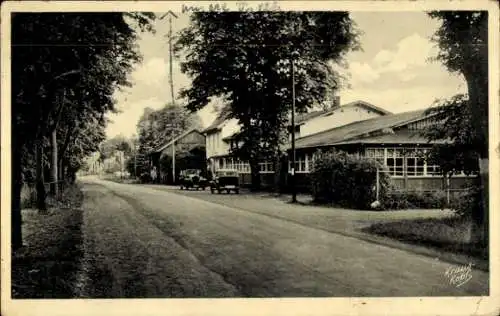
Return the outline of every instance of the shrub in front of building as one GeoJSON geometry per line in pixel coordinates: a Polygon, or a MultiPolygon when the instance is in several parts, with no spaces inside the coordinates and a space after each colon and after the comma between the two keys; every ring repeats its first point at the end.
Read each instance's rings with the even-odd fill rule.
{"type": "Polygon", "coordinates": [[[473,212],[478,212],[482,211],[484,207],[483,202],[483,192],[481,187],[474,187],[467,191],[463,191],[459,193],[457,197],[451,200],[450,207],[457,215],[470,218],[473,214],[473,212]]]}
{"type": "Polygon", "coordinates": [[[446,193],[443,191],[426,192],[422,191],[408,191],[410,192],[390,193],[386,194],[382,199],[382,203],[384,208],[388,210],[417,209],[441,209],[446,207],[447,200],[446,193]]]}
{"type": "MultiPolygon", "coordinates": [[[[343,207],[359,209],[370,209],[370,205],[376,200],[377,168],[381,168],[378,162],[356,155],[349,154],[338,150],[332,150],[325,152],[318,152],[315,156],[312,170],[310,174],[312,195],[316,203],[325,204],[331,204],[343,207]]],[[[389,176],[385,173],[379,173],[379,196],[385,195],[389,185],[389,176]]]]}

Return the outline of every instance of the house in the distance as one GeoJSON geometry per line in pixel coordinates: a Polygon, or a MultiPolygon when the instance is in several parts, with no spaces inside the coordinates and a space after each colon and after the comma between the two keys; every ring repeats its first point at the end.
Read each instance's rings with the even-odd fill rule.
{"type": "MultiPolygon", "coordinates": [[[[346,125],[351,123],[392,114],[391,113],[372,104],[362,101],[356,101],[344,105],[340,105],[340,100],[337,96],[327,105],[320,110],[311,111],[311,112],[297,115],[295,127],[295,132],[297,140],[336,127],[346,125]]],[[[239,132],[240,127],[236,119],[230,118],[228,106],[222,108],[218,116],[210,126],[206,128],[203,132],[206,137],[206,145],[207,161],[209,168],[213,171],[220,169],[234,169],[238,170],[243,184],[251,184],[250,167],[248,163],[239,160],[232,156],[230,151],[234,135],[239,132]]],[[[260,164],[261,183],[265,186],[273,183],[274,172],[272,162],[263,160],[260,164]]],[[[291,134],[291,129],[289,125],[289,131],[291,134]]]]}
{"type": "Polygon", "coordinates": [[[156,182],[167,183],[171,184],[176,183],[181,170],[188,169],[195,169],[206,170],[206,140],[204,134],[196,129],[191,129],[170,140],[163,145],[158,147],[150,153],[150,157],[152,165],[157,171],[158,177],[156,182]]]}

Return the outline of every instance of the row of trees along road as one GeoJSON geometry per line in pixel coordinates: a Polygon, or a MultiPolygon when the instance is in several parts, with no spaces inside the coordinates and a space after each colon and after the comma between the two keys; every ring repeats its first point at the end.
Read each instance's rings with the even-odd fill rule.
{"type": "Polygon", "coordinates": [[[440,26],[434,35],[434,40],[440,48],[436,60],[441,62],[450,72],[463,75],[467,83],[468,95],[457,95],[447,100],[441,101],[440,106],[429,111],[437,114],[437,118],[442,124],[433,126],[428,132],[429,139],[451,139],[455,143],[446,145],[437,145],[431,156],[442,168],[449,175],[463,170],[467,173],[479,171],[477,186],[481,194],[473,194],[476,201],[470,213],[473,220],[473,240],[486,249],[488,244],[489,208],[488,127],[488,110],[489,106],[488,89],[488,12],[454,11],[429,12],[429,16],[441,22],[440,26]]]}
{"type": "Polygon", "coordinates": [[[23,185],[34,179],[37,189],[37,209],[45,210],[44,170],[51,169],[52,183],[64,177],[74,178],[86,155],[97,150],[97,146],[105,137],[104,129],[106,124],[105,113],[116,110],[113,95],[116,89],[128,86],[127,75],[140,59],[136,44],[138,34],[136,30],[153,31],[151,23],[155,16],[149,13],[14,13],[12,17],[12,169],[12,245],[15,250],[22,245],[20,199],[23,185]],[[46,151],[50,147],[50,156],[46,151]]]}
{"type": "Polygon", "coordinates": [[[265,158],[274,160],[276,171],[282,147],[287,135],[282,132],[289,120],[292,104],[292,80],[280,74],[280,62],[293,59],[303,65],[301,75],[297,75],[295,91],[297,112],[303,112],[314,105],[323,102],[327,96],[340,87],[342,77],[329,63],[343,65],[344,57],[350,50],[358,49],[358,32],[347,12],[200,12],[191,14],[191,24],[177,36],[174,51],[178,56],[182,55],[186,58],[181,64],[181,70],[192,78],[192,85],[179,93],[188,100],[187,106],[189,110],[195,111],[205,107],[213,97],[221,98],[230,106],[229,117],[239,120],[241,130],[236,140],[242,145],[232,150],[234,155],[250,163],[253,189],[260,189],[259,167],[259,160],[265,158]]]}
{"type": "Polygon", "coordinates": [[[150,169],[149,160],[149,153],[160,146],[165,144],[182,133],[192,129],[197,129],[201,131],[202,127],[202,123],[200,117],[195,113],[191,113],[183,106],[176,104],[167,104],[162,108],[155,110],[151,108],[145,108],[143,113],[137,124],[138,146],[137,151],[136,172],[139,176],[145,173],[149,174],[150,169]]]}

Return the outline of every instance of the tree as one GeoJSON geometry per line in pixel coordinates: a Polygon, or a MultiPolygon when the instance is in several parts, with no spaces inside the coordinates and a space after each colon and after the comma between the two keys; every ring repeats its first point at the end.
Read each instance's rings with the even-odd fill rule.
{"type": "Polygon", "coordinates": [[[141,174],[149,172],[150,168],[149,154],[160,146],[183,133],[191,129],[201,129],[201,120],[197,114],[189,113],[183,106],[168,104],[158,110],[154,110],[150,108],[146,108],[137,125],[138,139],[137,174],[141,174]]]}
{"type": "MultiPolygon", "coordinates": [[[[113,92],[118,88],[129,85],[127,78],[133,64],[141,60],[135,45],[137,37],[133,24],[144,30],[151,30],[150,22],[155,16],[149,13],[15,13],[12,17],[12,159],[12,242],[14,249],[22,245],[20,203],[20,195],[24,181],[23,176],[29,168],[35,165],[38,194],[37,206],[41,210],[45,209],[44,174],[46,155],[44,150],[47,146],[50,136],[52,151],[57,150],[60,141],[56,137],[58,133],[65,133],[64,141],[67,145],[64,151],[87,151],[89,143],[84,141],[77,145],[80,139],[71,139],[73,135],[81,137],[92,134],[99,138],[99,133],[102,129],[87,130],[87,134],[75,133],[75,129],[83,131],[91,126],[104,126],[103,114],[114,110],[113,92]],[[35,164],[29,160],[36,159],[35,164]]],[[[81,162],[75,161],[75,156],[66,155],[69,159],[68,167],[76,169],[81,162]]],[[[64,162],[65,153],[59,155],[64,162]]],[[[52,160],[52,169],[56,165],[52,160]]]]}
{"type": "MultiPolygon", "coordinates": [[[[467,82],[468,92],[468,97],[458,96],[448,102],[449,107],[441,112],[449,122],[461,120],[464,125],[449,126],[450,130],[448,136],[456,142],[454,153],[460,152],[459,148],[466,146],[466,152],[477,156],[477,164],[480,174],[480,186],[483,190],[482,199],[483,206],[481,210],[473,213],[473,218],[475,222],[475,237],[486,247],[488,243],[488,214],[489,210],[488,177],[488,47],[488,11],[475,12],[469,11],[435,11],[429,13],[429,16],[440,21],[441,25],[434,35],[434,41],[438,44],[439,52],[435,59],[444,64],[449,71],[462,74],[467,82]]],[[[465,159],[458,159],[462,164],[465,159]]]]}
{"type": "Polygon", "coordinates": [[[106,140],[99,145],[99,150],[102,160],[108,158],[114,155],[116,151],[120,151],[124,152],[124,155],[128,157],[132,154],[134,146],[133,140],[126,137],[120,134],[112,138],[106,140]]]}
{"type": "Polygon", "coordinates": [[[180,96],[188,99],[187,108],[192,111],[196,111],[206,106],[214,96],[220,98],[230,105],[230,117],[239,120],[241,130],[238,136],[241,146],[233,150],[233,154],[250,163],[254,188],[259,189],[259,160],[271,156],[278,156],[280,145],[283,141],[282,130],[288,122],[291,105],[291,80],[279,74],[279,61],[293,59],[302,63],[305,72],[296,79],[296,104],[298,112],[303,112],[317,103],[321,103],[329,93],[340,86],[341,76],[327,63],[331,61],[341,64],[345,55],[349,50],[358,48],[358,34],[347,12],[198,12],[191,15],[191,24],[181,32],[176,41],[176,55],[184,54],[185,59],[181,64],[181,70],[192,78],[192,86],[181,91],[180,96]]]}

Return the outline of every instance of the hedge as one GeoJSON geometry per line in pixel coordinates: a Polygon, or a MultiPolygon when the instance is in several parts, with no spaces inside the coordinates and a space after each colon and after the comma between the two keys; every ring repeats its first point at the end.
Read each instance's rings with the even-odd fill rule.
{"type": "MultiPolygon", "coordinates": [[[[312,170],[310,174],[312,195],[316,203],[327,203],[349,208],[362,209],[370,209],[372,204],[376,199],[376,191],[377,169],[383,167],[376,161],[372,160],[333,149],[327,152],[318,152],[315,159],[312,170]]],[[[389,176],[385,173],[379,173],[380,196],[384,196],[388,190],[389,184],[389,176]]]]}

